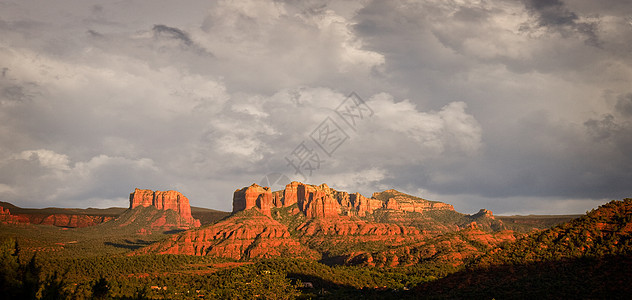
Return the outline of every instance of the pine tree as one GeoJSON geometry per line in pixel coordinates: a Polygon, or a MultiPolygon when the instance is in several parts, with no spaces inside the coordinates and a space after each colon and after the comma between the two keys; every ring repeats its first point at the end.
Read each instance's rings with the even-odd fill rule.
{"type": "Polygon", "coordinates": [[[109,290],[110,288],[107,280],[103,277],[102,277],[94,283],[92,287],[92,298],[95,299],[107,299],[107,298],[109,294],[109,290]]]}

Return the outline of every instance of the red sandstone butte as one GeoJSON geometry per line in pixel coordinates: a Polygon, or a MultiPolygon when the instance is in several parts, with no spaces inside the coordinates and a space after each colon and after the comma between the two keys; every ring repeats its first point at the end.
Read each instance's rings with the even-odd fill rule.
{"type": "Polygon", "coordinates": [[[358,193],[351,194],[333,189],[324,184],[317,186],[294,181],[287,185],[283,191],[272,192],[269,187],[262,187],[256,184],[235,191],[233,197],[233,212],[257,208],[265,215],[270,216],[271,207],[283,208],[296,204],[299,211],[309,218],[335,218],[342,215],[363,217],[371,214],[378,209],[385,209],[414,212],[421,212],[433,210],[454,210],[452,205],[434,201],[430,201],[405,194],[395,190],[389,190],[379,193],[374,193],[373,198],[367,198],[358,193]]]}
{"type": "Polygon", "coordinates": [[[264,215],[270,216],[271,212],[272,202],[272,193],[270,187],[262,187],[256,184],[252,184],[251,186],[236,190],[233,196],[233,212],[239,212],[237,211],[247,210],[255,207],[259,208],[264,215]]]}
{"type": "Polygon", "coordinates": [[[183,195],[179,192],[171,190],[167,191],[155,191],[136,188],[134,192],[130,194],[130,209],[133,209],[137,207],[148,207],[152,206],[160,210],[168,210],[170,209],[176,212],[181,216],[189,223],[196,227],[201,225],[200,221],[192,217],[188,198],[183,195]]]}

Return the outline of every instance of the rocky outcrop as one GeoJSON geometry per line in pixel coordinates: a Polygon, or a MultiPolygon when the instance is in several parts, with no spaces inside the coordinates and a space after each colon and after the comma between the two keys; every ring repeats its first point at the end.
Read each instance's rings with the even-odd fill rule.
{"type": "Polygon", "coordinates": [[[115,218],[111,216],[102,216],[84,215],[62,214],[53,214],[44,217],[40,219],[32,215],[31,221],[30,223],[36,224],[57,226],[61,227],[80,228],[92,226],[106,222],[115,218]]]}
{"type": "Polygon", "coordinates": [[[240,189],[235,191],[233,197],[233,212],[239,212],[237,211],[247,210],[255,207],[259,209],[265,215],[270,216],[270,213],[272,205],[272,193],[270,187],[262,187],[256,184],[252,184],[251,186],[240,189]]]}
{"type": "Polygon", "coordinates": [[[236,190],[233,194],[233,214],[213,225],[183,232],[168,239],[138,250],[136,254],[152,253],[200,255],[241,260],[276,257],[298,257],[323,260],[331,263],[364,264],[378,266],[412,265],[427,260],[447,261],[460,263],[482,253],[477,247],[491,248],[503,241],[516,238],[509,232],[501,234],[489,229],[490,226],[475,226],[473,221],[491,219],[486,217],[475,219],[470,216],[454,212],[451,205],[412,196],[393,190],[376,193],[370,199],[358,193],[351,194],[333,189],[325,184],[311,185],[293,181],[281,191],[272,192],[269,188],[255,184],[236,190]],[[444,210],[439,214],[425,213],[432,210],[444,210]],[[472,225],[465,229],[464,222],[472,225]]]}
{"type": "Polygon", "coordinates": [[[200,227],[200,221],[192,217],[188,198],[183,195],[179,192],[171,190],[167,191],[155,191],[136,188],[134,192],[130,194],[130,209],[133,209],[137,207],[148,207],[152,206],[160,210],[172,210],[176,212],[190,224],[195,227],[200,227]]]}
{"type": "Polygon", "coordinates": [[[296,240],[292,238],[286,226],[273,219],[254,210],[236,213],[229,218],[207,227],[191,230],[175,236],[165,241],[151,245],[136,252],[135,254],[155,253],[168,254],[204,255],[213,257],[243,260],[260,258],[285,257],[318,258],[318,253],[302,245],[296,240]]]}
{"type": "Polygon", "coordinates": [[[318,218],[337,217],[340,213],[340,204],[334,197],[329,187],[325,184],[318,186],[302,184],[298,186],[297,195],[297,203],[300,211],[302,211],[308,218],[318,218]]]}
{"type": "Polygon", "coordinates": [[[412,212],[418,212],[422,213],[426,211],[435,210],[448,210],[455,211],[452,205],[436,201],[432,201],[408,195],[392,189],[381,192],[375,193],[372,196],[373,199],[378,199],[384,201],[386,209],[398,210],[412,212]]]}
{"type": "Polygon", "coordinates": [[[5,224],[16,224],[21,223],[19,217],[11,214],[9,210],[10,209],[4,209],[4,208],[0,206],[0,223],[5,224]]]}
{"type": "Polygon", "coordinates": [[[49,225],[61,227],[75,228],[79,228],[93,226],[116,218],[112,216],[103,216],[80,214],[43,214],[39,213],[31,214],[16,214],[14,215],[10,213],[9,209],[4,209],[0,206],[0,223],[9,224],[16,224],[20,223],[44,225],[49,225]]]}
{"type": "Polygon", "coordinates": [[[363,217],[371,214],[378,209],[387,209],[411,212],[422,212],[433,210],[454,210],[451,205],[435,201],[431,201],[409,195],[393,190],[389,190],[379,193],[374,193],[373,198],[367,198],[358,193],[351,194],[333,189],[325,184],[318,185],[311,185],[298,182],[291,182],[281,191],[272,192],[269,187],[262,187],[256,184],[235,191],[233,198],[233,212],[257,208],[270,217],[270,207],[281,208],[297,205],[299,211],[309,218],[334,218],[342,215],[363,217]]]}
{"type": "Polygon", "coordinates": [[[418,264],[422,262],[434,261],[443,264],[456,266],[464,264],[466,261],[484,254],[484,253],[493,249],[497,249],[501,244],[514,241],[518,238],[524,236],[524,234],[518,234],[512,231],[487,232],[474,228],[468,228],[453,233],[449,235],[442,235],[422,240],[399,247],[391,247],[388,250],[375,252],[361,251],[352,252],[345,257],[345,263],[349,265],[364,265],[382,267],[409,266],[418,264]]]}
{"type": "Polygon", "coordinates": [[[493,216],[493,212],[489,210],[485,209],[481,209],[475,214],[471,216],[475,218],[480,218],[484,217],[494,219],[496,218],[493,216]]]}
{"type": "Polygon", "coordinates": [[[362,217],[368,214],[372,214],[376,210],[384,207],[384,202],[380,200],[371,198],[367,198],[362,195],[358,193],[350,195],[351,202],[353,206],[356,210],[358,216],[362,217]]]}

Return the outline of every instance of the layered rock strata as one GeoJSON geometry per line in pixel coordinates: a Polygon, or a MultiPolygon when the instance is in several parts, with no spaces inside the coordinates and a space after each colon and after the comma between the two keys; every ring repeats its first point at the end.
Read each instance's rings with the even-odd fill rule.
{"type": "Polygon", "coordinates": [[[183,195],[179,192],[171,190],[167,191],[155,191],[144,189],[140,189],[136,188],[134,192],[130,194],[130,209],[133,209],[137,207],[148,207],[152,206],[160,210],[172,210],[176,212],[190,224],[195,227],[200,227],[200,221],[192,217],[188,198],[183,195]]]}
{"type": "Polygon", "coordinates": [[[271,207],[281,208],[297,204],[299,211],[309,218],[333,218],[343,215],[364,217],[379,209],[386,209],[410,212],[421,212],[436,210],[454,210],[452,205],[411,196],[394,190],[389,190],[379,193],[374,193],[372,198],[367,198],[358,193],[351,194],[333,189],[324,184],[318,185],[311,185],[298,182],[290,182],[283,191],[272,192],[269,187],[262,187],[256,184],[235,191],[233,198],[233,212],[257,208],[264,214],[270,216],[271,207]]]}

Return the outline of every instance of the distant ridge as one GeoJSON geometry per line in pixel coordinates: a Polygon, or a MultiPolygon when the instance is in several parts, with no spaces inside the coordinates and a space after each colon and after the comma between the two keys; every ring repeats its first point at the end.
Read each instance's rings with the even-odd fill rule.
{"type": "MultiPolygon", "coordinates": [[[[93,226],[115,219],[124,213],[128,208],[119,207],[101,208],[61,208],[57,207],[39,208],[23,208],[8,202],[0,201],[0,206],[5,210],[9,210],[11,215],[16,217],[19,223],[24,223],[42,225],[50,225],[69,228],[77,228],[93,226]]],[[[207,224],[214,223],[230,214],[227,212],[206,208],[190,206],[190,213],[191,217],[199,220],[201,224],[207,224]]]]}

